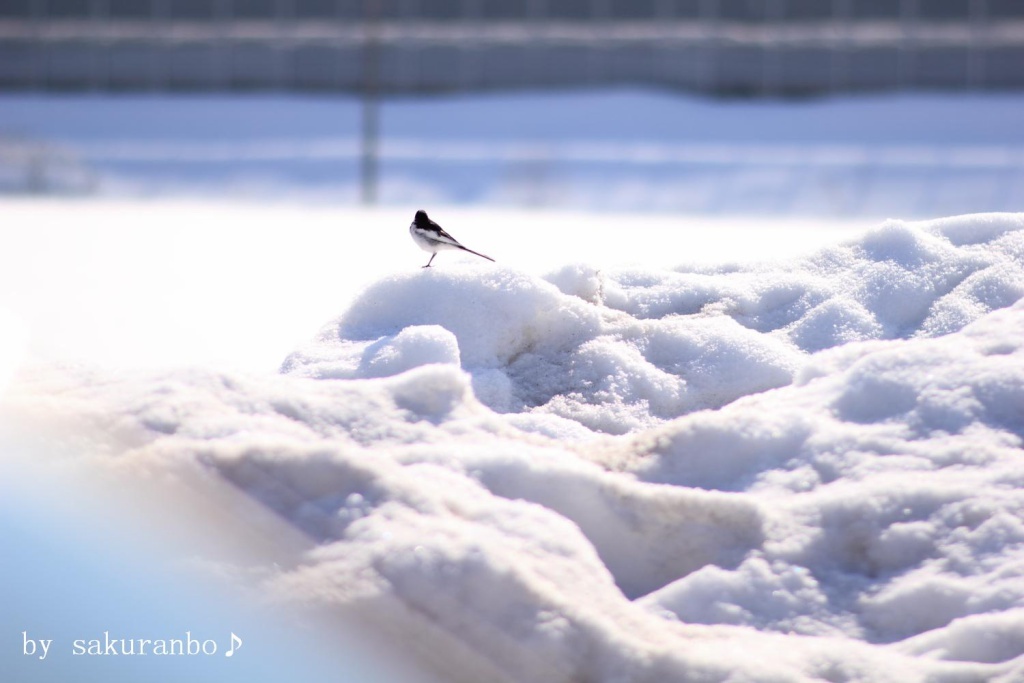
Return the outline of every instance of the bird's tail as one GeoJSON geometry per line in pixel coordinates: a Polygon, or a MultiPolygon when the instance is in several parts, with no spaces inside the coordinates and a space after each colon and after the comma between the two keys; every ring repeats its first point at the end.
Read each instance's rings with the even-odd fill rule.
{"type": "Polygon", "coordinates": [[[495,262],[493,258],[467,248],[463,246],[459,245],[461,249],[470,253],[486,259],[490,261],[495,262]]]}

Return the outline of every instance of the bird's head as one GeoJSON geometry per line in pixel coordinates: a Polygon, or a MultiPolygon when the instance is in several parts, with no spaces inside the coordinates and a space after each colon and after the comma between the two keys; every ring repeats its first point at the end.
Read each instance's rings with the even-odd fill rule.
{"type": "Polygon", "coordinates": [[[417,224],[425,223],[429,221],[426,211],[422,210],[417,210],[414,219],[417,224]]]}

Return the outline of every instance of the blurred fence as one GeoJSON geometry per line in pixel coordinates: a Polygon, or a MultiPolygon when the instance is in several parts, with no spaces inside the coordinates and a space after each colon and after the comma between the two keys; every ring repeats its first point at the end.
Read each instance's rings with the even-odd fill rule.
{"type": "Polygon", "coordinates": [[[0,88],[11,90],[272,90],[406,93],[600,85],[647,85],[718,94],[785,95],[884,89],[1010,89],[1024,87],[1024,0],[0,0],[0,88]]]}
{"type": "MultiPolygon", "coordinates": [[[[929,217],[988,211],[1018,211],[1024,203],[1024,147],[1020,145],[949,144],[765,143],[660,143],[596,141],[448,140],[391,137],[382,141],[377,152],[382,173],[378,200],[392,204],[496,204],[567,209],[674,212],[708,214],[929,217]]],[[[105,194],[109,196],[289,196],[307,201],[355,201],[363,189],[356,168],[362,156],[362,141],[356,137],[238,141],[142,141],[79,143],[71,147],[0,137],[0,194],[105,194]]]]}

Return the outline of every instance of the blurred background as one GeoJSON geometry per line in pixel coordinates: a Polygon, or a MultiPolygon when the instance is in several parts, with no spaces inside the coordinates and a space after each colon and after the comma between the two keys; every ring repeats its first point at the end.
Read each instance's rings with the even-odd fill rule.
{"type": "Polygon", "coordinates": [[[0,191],[11,194],[244,196],[375,204],[435,203],[754,215],[919,216],[1020,208],[1024,192],[1024,3],[1017,0],[0,0],[0,191]]]}

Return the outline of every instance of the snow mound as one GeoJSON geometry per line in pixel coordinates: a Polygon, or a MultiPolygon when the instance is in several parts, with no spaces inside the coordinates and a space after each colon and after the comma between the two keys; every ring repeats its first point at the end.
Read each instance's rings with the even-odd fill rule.
{"type": "Polygon", "coordinates": [[[389,277],[366,289],[343,316],[328,326],[314,344],[289,356],[282,369],[288,374],[325,379],[348,379],[378,376],[380,370],[405,369],[414,362],[459,364],[471,373],[477,396],[495,411],[555,414],[601,431],[619,433],[701,408],[717,407],[746,394],[789,383],[796,366],[796,353],[784,344],[751,331],[723,316],[702,319],[640,320],[566,294],[547,281],[500,267],[485,266],[445,270],[437,268],[389,277]]]}
{"type": "Polygon", "coordinates": [[[101,382],[62,374],[21,395],[21,405],[93,422],[113,442],[97,445],[92,464],[146,477],[170,467],[214,471],[306,533],[317,546],[291,563],[259,571],[260,591],[282,600],[317,604],[401,644],[422,666],[446,680],[638,680],[911,681],[1012,680],[1024,670],[1024,643],[1015,633],[1024,600],[1019,578],[1024,561],[1024,481],[1019,462],[1024,430],[1024,304],[1016,304],[943,338],[865,342],[818,355],[792,386],[739,400],[717,411],[699,411],[629,437],[600,437],[581,444],[522,431],[475,399],[471,376],[450,363],[426,365],[388,378],[332,381],[195,372],[101,382]]]}
{"type": "MultiPolygon", "coordinates": [[[[886,643],[920,635],[921,643],[938,643],[951,636],[921,635],[960,623],[952,632],[971,632],[962,619],[1024,605],[1018,571],[1024,566],[1024,473],[1019,462],[1024,435],[1024,301],[983,317],[960,332],[940,338],[860,343],[814,356],[793,386],[739,401],[717,412],[691,415],[635,437],[619,456],[624,469],[649,482],[747,493],[773,499],[777,517],[767,523],[766,543],[738,568],[705,567],[643,599],[649,607],[668,610],[691,623],[733,623],[814,634],[837,632],[886,643]]],[[[932,650],[957,650],[971,635],[932,650]]],[[[1003,651],[1004,645],[976,643],[979,651],[1003,651]]],[[[975,661],[992,661],[993,654],[960,654],[975,661]]]]}
{"type": "Polygon", "coordinates": [[[892,222],[854,242],[788,264],[678,271],[598,270],[573,264],[542,280],[501,267],[440,268],[388,277],[366,290],[314,343],[290,356],[281,375],[259,377],[197,370],[154,376],[96,378],[57,367],[13,386],[7,416],[17,424],[85,424],[69,434],[70,449],[95,467],[156,480],[174,467],[222,477],[306,534],[314,547],[274,566],[245,567],[261,594],[320,606],[401,648],[441,681],[680,681],[1013,682],[1024,677],[1024,582],[1024,300],[1010,301],[1021,284],[1022,216],[982,216],[913,225],[892,222]]]}
{"type": "Polygon", "coordinates": [[[994,309],[1006,307],[1024,295],[1024,220],[1019,215],[991,215],[912,224],[891,221],[857,240],[790,263],[671,271],[634,268],[602,270],[583,264],[568,265],[540,280],[507,267],[434,268],[387,277],[362,292],[342,316],[327,326],[315,342],[289,356],[282,369],[288,374],[326,379],[349,379],[388,376],[428,363],[458,364],[471,374],[477,397],[496,412],[558,416],[603,433],[621,434],[791,383],[812,353],[858,341],[940,336],[954,332],[994,309]]]}
{"type": "Polygon", "coordinates": [[[639,318],[664,318],[675,315],[690,316],[703,312],[726,315],[747,328],[784,340],[804,352],[814,352],[855,341],[941,335],[957,330],[990,310],[1010,305],[1024,294],[1024,218],[1017,214],[992,214],[918,223],[890,221],[856,240],[789,263],[707,269],[681,269],[672,275],[632,269],[608,273],[601,303],[639,318]]]}

